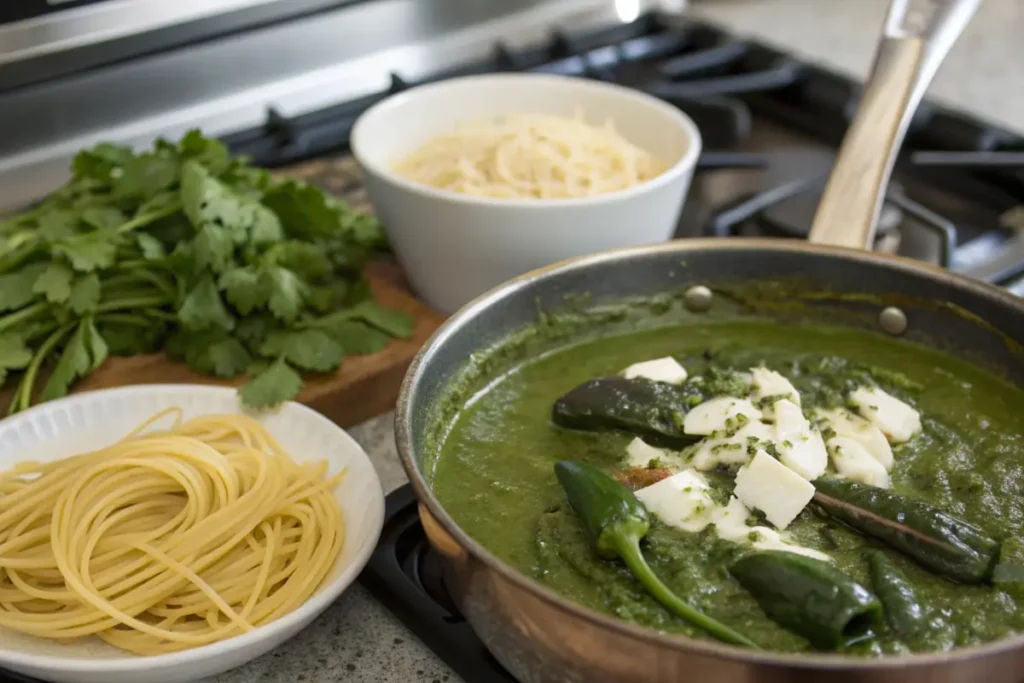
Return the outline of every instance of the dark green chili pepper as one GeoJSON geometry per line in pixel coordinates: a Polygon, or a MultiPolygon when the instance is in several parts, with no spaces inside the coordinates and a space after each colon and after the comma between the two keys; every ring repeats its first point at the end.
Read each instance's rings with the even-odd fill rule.
{"type": "Polygon", "coordinates": [[[1000,543],[986,535],[982,530],[921,501],[869,485],[820,477],[813,482],[817,490],[813,502],[831,516],[865,535],[873,537],[909,556],[922,565],[950,579],[967,583],[977,583],[989,580],[1000,553],[1000,543]]]}
{"type": "Polygon", "coordinates": [[[921,630],[927,620],[915,591],[895,562],[882,550],[872,549],[865,552],[872,588],[882,603],[886,620],[895,632],[902,638],[912,638],[921,630]]]}
{"type": "Polygon", "coordinates": [[[728,570],[755,599],[767,616],[780,625],[804,637],[818,649],[835,649],[846,647],[869,638],[871,628],[882,620],[882,605],[875,595],[829,564],[803,555],[782,551],[765,551],[746,555],[732,564],[728,570]]]}
{"type": "Polygon", "coordinates": [[[582,462],[560,461],[553,467],[570,503],[580,517],[599,556],[606,559],[621,559],[636,579],[657,600],[668,609],[692,624],[705,630],[722,641],[757,648],[755,643],[726,625],[702,613],[679,598],[655,575],[643,557],[639,544],[649,530],[650,522],[647,510],[634,494],[596,467],[582,462]]]}
{"type": "Polygon", "coordinates": [[[640,378],[608,377],[591,380],[573,389],[558,399],[553,406],[552,419],[558,426],[592,431],[617,429],[637,434],[654,445],[670,447],[693,443],[702,437],[688,435],[683,430],[683,418],[692,406],[704,401],[704,394],[693,384],[676,385],[640,378]]]}

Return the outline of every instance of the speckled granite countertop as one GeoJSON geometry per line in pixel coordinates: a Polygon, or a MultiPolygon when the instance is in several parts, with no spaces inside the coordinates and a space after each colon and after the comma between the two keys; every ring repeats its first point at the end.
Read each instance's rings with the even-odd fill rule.
{"type": "MultiPolygon", "coordinates": [[[[207,683],[455,683],[460,680],[359,585],[355,585],[313,625],[276,651],[248,665],[212,679],[207,683]]],[[[858,78],[866,72],[888,0],[694,0],[692,13],[738,33],[751,35],[858,78]]],[[[987,0],[935,80],[931,95],[943,102],[1018,130],[1024,130],[1024,82],[1024,4],[1018,0],[987,0]]],[[[395,451],[391,413],[355,427],[351,434],[367,449],[389,493],[406,482],[395,451]]],[[[327,162],[338,171],[330,190],[342,191],[353,170],[349,161],[327,162]]],[[[304,168],[302,175],[313,174],[312,168],[304,168]]]]}

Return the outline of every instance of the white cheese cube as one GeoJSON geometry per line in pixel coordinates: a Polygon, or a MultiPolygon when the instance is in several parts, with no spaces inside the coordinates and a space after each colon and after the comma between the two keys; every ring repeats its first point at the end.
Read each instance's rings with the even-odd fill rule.
{"type": "Polygon", "coordinates": [[[728,397],[719,397],[704,402],[696,406],[687,413],[684,419],[684,433],[692,435],[709,435],[716,431],[725,430],[734,430],[742,424],[736,420],[738,415],[743,415],[748,420],[760,420],[761,412],[747,399],[728,397]]]}
{"type": "Polygon", "coordinates": [[[774,435],[772,427],[760,421],[749,421],[731,435],[711,436],[701,441],[692,457],[691,463],[696,469],[704,471],[714,469],[720,465],[735,466],[746,464],[752,457],[750,447],[757,448],[762,441],[771,443],[774,435]]]}
{"type": "Polygon", "coordinates": [[[711,523],[716,505],[709,495],[707,482],[703,475],[693,470],[684,470],[679,473],[636,491],[636,495],[649,511],[666,524],[690,532],[699,532],[711,523]]]}
{"type": "Polygon", "coordinates": [[[888,472],[878,460],[874,458],[861,442],[850,437],[838,436],[828,440],[828,447],[834,467],[841,478],[859,482],[882,488],[888,488],[890,483],[888,472]]]}
{"type": "Polygon", "coordinates": [[[819,411],[817,415],[835,432],[837,436],[852,438],[860,442],[875,459],[887,470],[891,469],[894,463],[892,448],[882,431],[873,423],[843,408],[819,411]]]}
{"type": "Polygon", "coordinates": [[[749,464],[739,470],[735,480],[734,495],[747,506],[763,511],[769,522],[779,529],[785,529],[807,505],[813,497],[815,492],[814,486],[804,478],[763,451],[759,449],[749,464]]]}
{"type": "Polygon", "coordinates": [[[861,387],[851,393],[850,399],[860,414],[878,427],[891,442],[906,442],[922,429],[920,413],[907,404],[877,387],[861,387]]]}
{"type": "Polygon", "coordinates": [[[813,428],[803,414],[799,406],[787,399],[782,399],[773,404],[775,416],[775,427],[774,444],[782,463],[809,481],[813,481],[825,471],[828,463],[828,456],[823,439],[818,431],[813,428]]]}
{"type": "MultiPolygon", "coordinates": [[[[752,396],[755,402],[760,402],[769,397],[773,397],[777,400],[783,398],[787,399],[797,406],[801,405],[800,396],[796,389],[786,377],[779,373],[764,367],[751,368],[751,376],[752,396]]],[[[764,409],[765,418],[771,419],[774,414],[773,405],[775,401],[771,401],[764,409]]]]}
{"type": "Polygon", "coordinates": [[[737,497],[733,496],[725,507],[719,507],[715,512],[714,521],[719,537],[732,542],[743,543],[748,539],[750,528],[747,524],[747,519],[750,514],[749,510],[737,497]]]}
{"type": "Polygon", "coordinates": [[[651,446],[639,438],[634,438],[628,445],[626,450],[627,456],[626,462],[628,466],[636,468],[646,468],[654,460],[668,461],[669,455],[667,451],[651,446]]]}
{"type": "Polygon", "coordinates": [[[748,526],[746,521],[750,514],[748,509],[739,499],[733,496],[726,507],[721,507],[715,512],[714,523],[719,537],[732,542],[751,545],[759,550],[779,550],[801,554],[825,561],[831,561],[831,557],[818,551],[795,544],[785,539],[780,532],[765,526],[748,526]]]}
{"type": "Polygon", "coordinates": [[[784,551],[803,555],[831,563],[832,558],[828,555],[819,551],[787,541],[777,532],[766,527],[757,526],[750,529],[754,538],[752,544],[754,548],[767,551],[784,551]]]}
{"type": "Polygon", "coordinates": [[[628,379],[641,377],[655,381],[677,384],[687,381],[687,372],[673,357],[663,357],[630,365],[621,373],[628,379]]]}

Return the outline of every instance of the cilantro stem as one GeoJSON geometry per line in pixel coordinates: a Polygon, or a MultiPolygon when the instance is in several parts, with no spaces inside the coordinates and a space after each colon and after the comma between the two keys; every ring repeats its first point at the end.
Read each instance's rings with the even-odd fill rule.
{"type": "Polygon", "coordinates": [[[148,327],[152,325],[152,321],[138,315],[111,313],[99,315],[98,320],[104,322],[132,325],[140,327],[148,327]]]}
{"type": "Polygon", "coordinates": [[[164,209],[140,215],[125,222],[118,226],[116,230],[117,234],[123,234],[129,232],[165,217],[175,214],[181,210],[181,206],[171,206],[164,209]]]}
{"type": "Polygon", "coordinates": [[[129,298],[105,302],[97,306],[95,313],[104,313],[119,310],[135,308],[142,308],[154,306],[168,305],[173,301],[164,295],[154,295],[145,297],[129,298]]]}
{"type": "Polygon", "coordinates": [[[41,301],[28,306],[16,312],[0,318],[0,331],[13,327],[33,317],[38,313],[46,311],[47,307],[46,303],[41,301]]]}
{"type": "Polygon", "coordinates": [[[32,359],[12,399],[9,410],[9,414],[26,409],[30,406],[37,375],[42,364],[65,335],[72,331],[76,326],[78,322],[65,324],[53,332],[45,339],[32,359]]]}
{"type": "Polygon", "coordinates": [[[174,297],[176,292],[173,283],[148,270],[136,269],[128,269],[103,281],[104,288],[112,288],[124,284],[133,284],[139,282],[144,282],[149,283],[169,296],[174,297]]]}

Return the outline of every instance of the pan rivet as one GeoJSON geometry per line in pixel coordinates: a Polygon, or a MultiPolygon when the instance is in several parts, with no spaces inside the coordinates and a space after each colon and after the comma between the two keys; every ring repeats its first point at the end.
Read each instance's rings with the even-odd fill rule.
{"type": "Polygon", "coordinates": [[[879,324],[883,331],[892,336],[900,336],[906,331],[908,324],[907,318],[904,312],[900,309],[896,307],[886,307],[880,312],[878,320],[879,324]]]}
{"type": "Polygon", "coordinates": [[[685,304],[688,309],[695,312],[701,312],[706,311],[711,308],[713,297],[713,293],[708,287],[701,285],[697,285],[686,290],[684,297],[685,304]]]}

